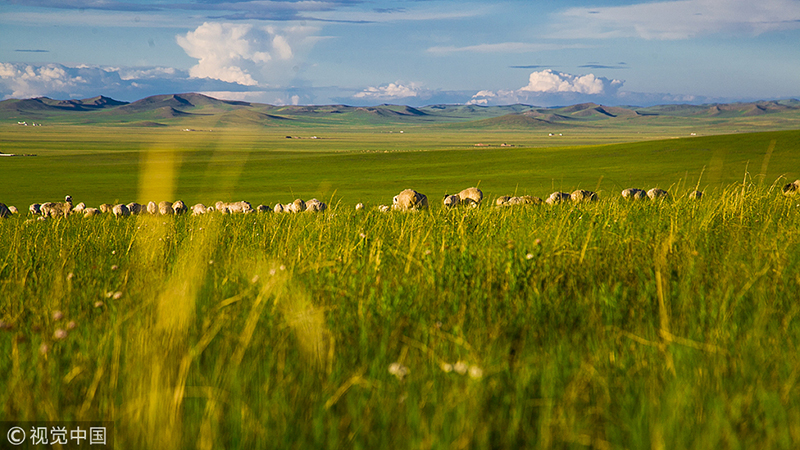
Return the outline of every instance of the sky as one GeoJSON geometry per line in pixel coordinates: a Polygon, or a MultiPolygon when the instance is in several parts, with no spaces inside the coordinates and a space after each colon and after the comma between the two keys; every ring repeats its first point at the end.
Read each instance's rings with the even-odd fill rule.
{"type": "Polygon", "coordinates": [[[676,0],[654,1],[618,0],[563,1],[515,0],[503,1],[421,0],[0,0],[0,98],[80,99],[101,95],[130,102],[152,95],[201,91],[216,98],[274,104],[320,104],[376,105],[386,103],[419,106],[444,103],[487,105],[521,104],[552,106],[591,102],[607,105],[639,105],[724,102],[800,98],[800,0],[676,0]]]}

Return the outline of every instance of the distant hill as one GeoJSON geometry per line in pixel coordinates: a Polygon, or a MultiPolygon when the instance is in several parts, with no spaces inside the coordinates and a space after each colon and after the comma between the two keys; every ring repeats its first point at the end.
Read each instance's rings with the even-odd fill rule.
{"type": "Polygon", "coordinates": [[[20,100],[13,99],[0,102],[0,117],[4,117],[10,113],[24,114],[26,113],[43,114],[47,113],[78,112],[95,111],[127,105],[129,103],[119,101],[103,96],[99,96],[88,99],[78,100],[55,100],[47,97],[43,97],[20,100]]]}
{"type": "Polygon", "coordinates": [[[117,111],[128,113],[135,113],[168,107],[184,112],[190,112],[185,110],[204,109],[227,111],[239,108],[247,108],[253,106],[246,102],[219,100],[201,94],[191,93],[187,94],[177,94],[152,96],[121,106],[117,111]]]}
{"type": "Polygon", "coordinates": [[[795,99],[744,103],[693,105],[666,105],[646,107],[623,106],[607,106],[591,103],[544,108],[521,104],[498,106],[464,105],[431,105],[417,108],[408,106],[387,104],[364,107],[340,105],[279,106],[239,101],[219,100],[199,93],[183,93],[151,96],[131,103],[119,101],[102,96],[79,100],[56,100],[45,97],[20,100],[13,99],[0,102],[0,121],[32,121],[49,123],[144,126],[218,127],[223,126],[269,127],[284,124],[294,124],[299,126],[336,125],[385,126],[405,124],[439,125],[454,126],[461,128],[516,129],[537,128],[553,124],[564,125],[596,124],[602,122],[637,123],[644,120],[648,123],[659,118],[708,119],[741,119],[772,115],[796,120],[800,119],[800,101],[795,99]]]}
{"type": "Polygon", "coordinates": [[[793,99],[788,100],[774,101],[764,101],[744,103],[719,104],[703,105],[669,105],[655,106],[637,109],[641,113],[655,115],[665,115],[687,117],[687,116],[704,117],[740,117],[757,116],[767,114],[781,113],[793,111],[800,109],[800,101],[793,99]]]}

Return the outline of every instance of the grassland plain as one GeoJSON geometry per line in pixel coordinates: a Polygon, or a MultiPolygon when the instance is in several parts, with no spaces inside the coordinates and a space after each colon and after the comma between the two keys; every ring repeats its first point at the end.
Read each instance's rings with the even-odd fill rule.
{"type": "Polygon", "coordinates": [[[515,193],[543,196],[556,189],[571,190],[579,187],[601,191],[601,195],[613,195],[630,186],[670,186],[679,182],[707,189],[720,189],[738,180],[747,169],[761,180],[800,176],[800,131],[794,130],[671,139],[675,130],[669,127],[654,132],[646,127],[626,131],[578,129],[563,136],[550,137],[542,130],[447,130],[419,127],[400,134],[389,128],[359,128],[349,131],[332,129],[314,139],[286,139],[286,135],[315,136],[306,130],[289,129],[273,132],[252,128],[227,128],[211,132],[186,132],[175,129],[78,126],[29,127],[3,126],[0,152],[38,156],[0,158],[0,201],[23,208],[33,202],[58,201],[68,194],[92,207],[103,203],[161,200],[144,196],[150,192],[170,192],[188,204],[244,199],[254,204],[285,202],[301,197],[316,197],[333,202],[383,204],[403,188],[412,187],[435,199],[477,183],[490,197],[515,193]],[[493,145],[475,148],[475,142],[493,145]],[[515,147],[499,147],[504,141],[515,147]],[[590,142],[608,143],[603,145],[586,145],[590,142]],[[159,171],[166,171],[163,176],[152,176],[159,171]]]}
{"type": "Polygon", "coordinates": [[[695,203],[684,197],[671,202],[628,203],[608,198],[592,204],[401,213],[357,212],[346,204],[322,214],[83,219],[76,217],[40,222],[17,217],[0,222],[0,372],[2,420],[114,420],[117,448],[478,448],[791,449],[800,446],[800,324],[800,205],[781,196],[777,187],[746,178],[695,203]]]}

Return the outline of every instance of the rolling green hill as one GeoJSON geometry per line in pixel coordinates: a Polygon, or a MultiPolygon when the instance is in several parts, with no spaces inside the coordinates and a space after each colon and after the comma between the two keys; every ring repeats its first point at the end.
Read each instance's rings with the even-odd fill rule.
{"type": "Polygon", "coordinates": [[[121,102],[103,96],[82,100],[56,100],[43,98],[0,101],[0,121],[12,124],[19,122],[39,122],[46,125],[69,124],[108,126],[121,125],[165,125],[185,128],[212,127],[274,127],[277,123],[305,127],[429,125],[461,124],[460,130],[473,126],[477,129],[534,129],[549,124],[570,124],[591,127],[601,123],[606,127],[640,125],[644,126],[687,127],[703,120],[731,133],[739,128],[782,129],[800,128],[800,101],[788,100],[745,103],[701,105],[670,105],[647,107],[614,107],[588,103],[552,108],[540,108],[528,105],[485,106],[473,105],[432,105],[419,108],[388,104],[366,107],[339,105],[301,106],[282,106],[216,99],[196,93],[151,96],[131,103],[121,102]]]}

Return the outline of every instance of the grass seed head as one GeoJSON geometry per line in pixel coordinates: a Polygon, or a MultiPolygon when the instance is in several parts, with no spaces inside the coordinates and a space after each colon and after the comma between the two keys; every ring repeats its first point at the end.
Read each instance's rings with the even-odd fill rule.
{"type": "Polygon", "coordinates": [[[399,363],[396,362],[389,365],[389,373],[395,376],[398,380],[402,380],[409,373],[409,369],[399,363]]]}
{"type": "Polygon", "coordinates": [[[468,373],[470,378],[474,379],[478,379],[482,377],[483,376],[483,372],[481,368],[477,366],[473,365],[474,366],[470,366],[468,373]]]}

